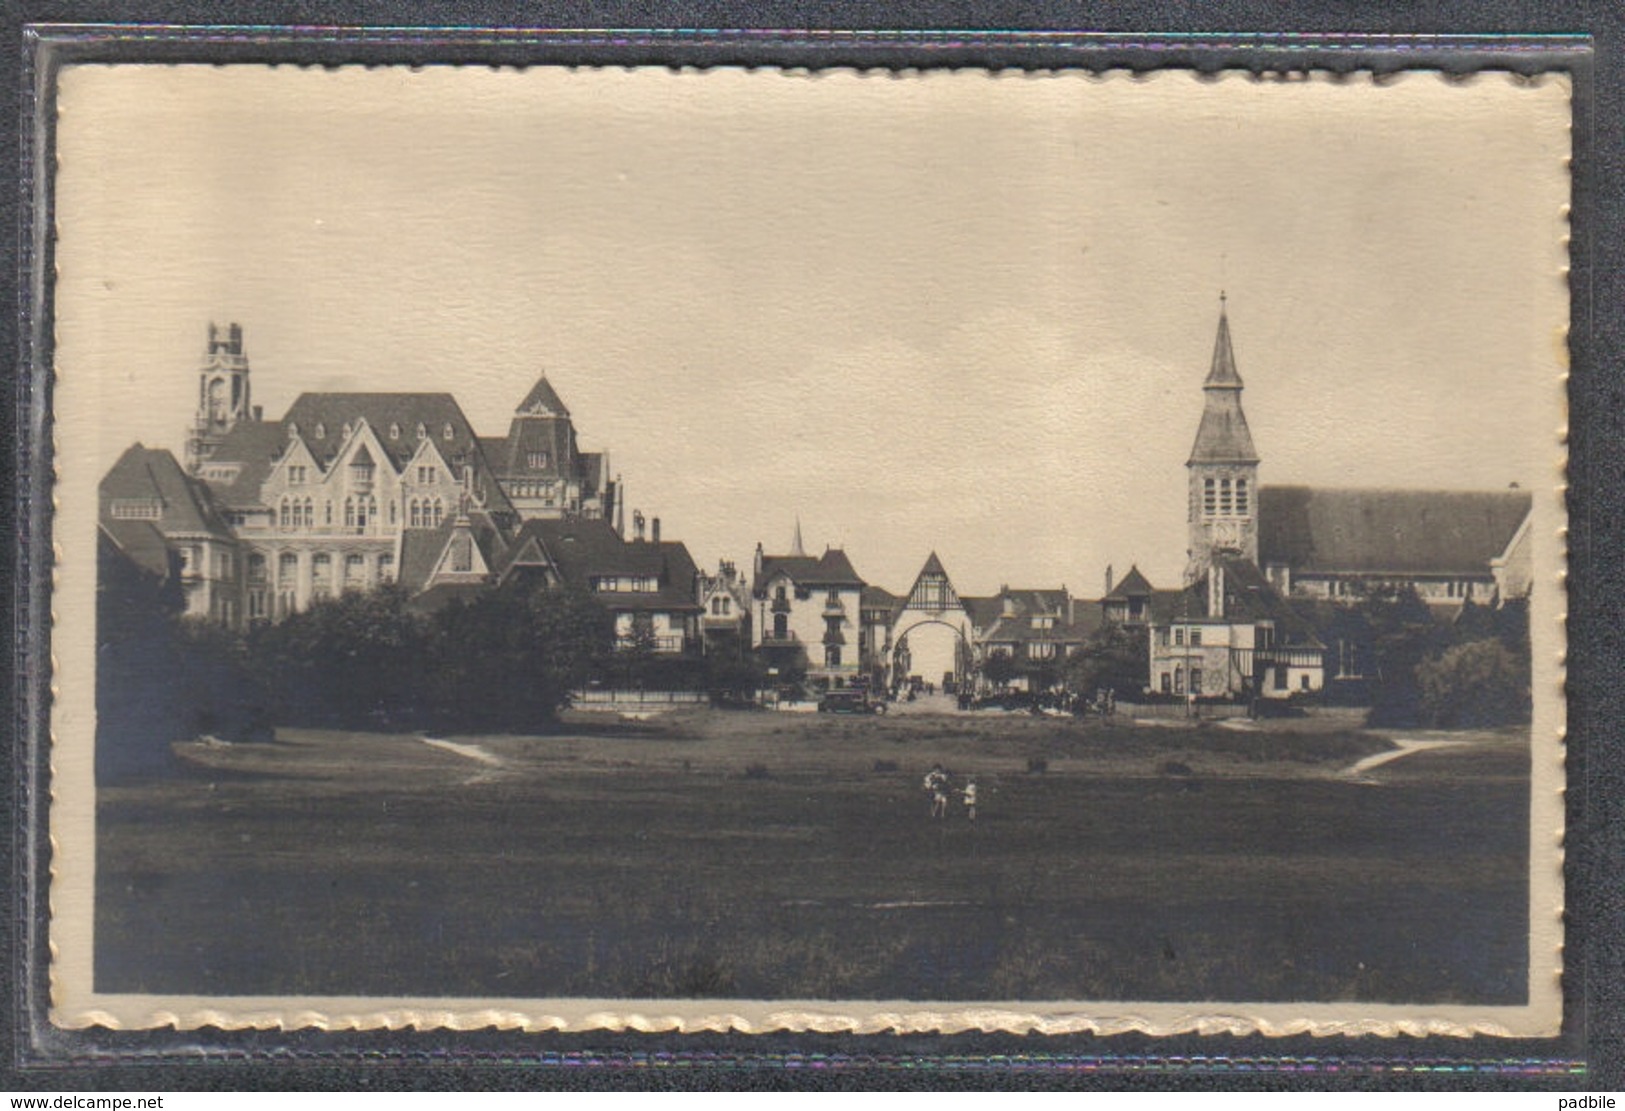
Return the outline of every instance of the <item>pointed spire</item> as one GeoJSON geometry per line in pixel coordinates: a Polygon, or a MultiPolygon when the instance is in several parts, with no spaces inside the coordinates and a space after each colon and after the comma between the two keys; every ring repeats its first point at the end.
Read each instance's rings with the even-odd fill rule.
{"type": "Polygon", "coordinates": [[[1187,465],[1200,463],[1255,464],[1259,461],[1241,405],[1242,381],[1236,369],[1228,322],[1225,296],[1221,291],[1221,312],[1210,371],[1203,385],[1206,400],[1196,439],[1187,465]]]}
{"type": "Polygon", "coordinates": [[[1220,291],[1221,312],[1210,371],[1204,384],[1204,389],[1215,388],[1242,389],[1243,383],[1236,368],[1227,316],[1227,298],[1225,292],[1220,291]]]}
{"type": "Polygon", "coordinates": [[[806,554],[803,542],[801,524],[798,515],[796,521],[794,537],[790,555],[796,557],[804,557],[806,554]]]}

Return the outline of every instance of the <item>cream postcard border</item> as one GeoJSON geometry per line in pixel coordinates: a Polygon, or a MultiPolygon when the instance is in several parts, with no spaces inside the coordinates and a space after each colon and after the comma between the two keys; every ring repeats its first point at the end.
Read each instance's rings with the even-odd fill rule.
{"type": "MultiPolygon", "coordinates": [[[[84,326],[82,314],[59,297],[70,289],[75,245],[71,222],[59,230],[55,416],[54,567],[52,598],[52,705],[50,714],[52,875],[50,888],[51,1022],[65,1028],[319,1028],[332,1030],[417,1028],[546,1030],[955,1032],[968,1030],[1059,1033],[1408,1034],[1535,1036],[1557,1033],[1561,1016],[1564,732],[1565,437],[1568,297],[1566,208],[1552,214],[1553,239],[1547,260],[1553,316],[1550,364],[1537,371],[1549,375],[1552,454],[1548,485],[1533,492],[1535,590],[1531,606],[1533,683],[1529,1002],[1525,1007],[1326,1004],[899,1002],[298,997],[191,997],[102,994],[92,990],[95,789],[93,773],[97,482],[94,451],[78,446],[97,427],[97,370],[74,362],[75,328],[84,326]]],[[[981,72],[990,81],[1195,81],[1189,71],[1163,70],[1153,75],[981,72]]],[[[1569,84],[1560,74],[1529,79],[1486,72],[1456,83],[1509,81],[1553,91],[1567,120],[1569,84]]],[[[1436,73],[1412,72],[1395,77],[1313,75],[1310,79],[1365,82],[1374,97],[1396,82],[1446,80],[1436,73]]],[[[803,75],[837,82],[915,80],[919,75],[854,75],[848,70],[803,75]]],[[[73,150],[59,150],[58,213],[68,212],[61,183],[72,170],[73,150]]],[[[1258,80],[1231,71],[1217,81],[1258,80]]],[[[1547,172],[1568,177],[1567,160],[1547,172]]]]}

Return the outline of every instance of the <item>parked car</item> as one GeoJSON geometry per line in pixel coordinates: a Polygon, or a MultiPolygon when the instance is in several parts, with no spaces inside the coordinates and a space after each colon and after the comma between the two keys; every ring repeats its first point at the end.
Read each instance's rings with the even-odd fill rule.
{"type": "Polygon", "coordinates": [[[857,690],[839,690],[827,692],[819,701],[817,709],[822,713],[866,714],[885,714],[887,705],[882,701],[871,700],[865,691],[857,690]]]}

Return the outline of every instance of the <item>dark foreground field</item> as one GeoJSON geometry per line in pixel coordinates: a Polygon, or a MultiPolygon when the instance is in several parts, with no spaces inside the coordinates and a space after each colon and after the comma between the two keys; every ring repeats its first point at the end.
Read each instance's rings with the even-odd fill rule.
{"type": "Polygon", "coordinates": [[[581,717],[560,737],[449,738],[474,750],[437,749],[414,737],[285,731],[274,745],[185,748],[186,773],[165,782],[103,790],[99,807],[95,987],[111,992],[777,998],[1308,1000],[1516,1003],[1524,1001],[1527,960],[1528,743],[1516,734],[1472,734],[1468,744],[1412,754],[1354,776],[1346,769],[1391,747],[1385,738],[1313,724],[1297,731],[1084,724],[1010,717],[842,719],[763,713],[686,712],[638,725],[581,717]],[[930,821],[919,779],[937,760],[980,784],[981,820],[970,824],[957,800],[948,822],[930,821]]]}

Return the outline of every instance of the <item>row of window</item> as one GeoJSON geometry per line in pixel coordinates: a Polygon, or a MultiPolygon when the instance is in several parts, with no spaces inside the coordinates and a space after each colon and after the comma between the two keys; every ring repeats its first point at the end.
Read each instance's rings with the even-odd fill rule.
{"type": "Polygon", "coordinates": [[[522,498],[542,498],[546,506],[554,506],[557,502],[554,482],[509,482],[507,486],[508,492],[511,497],[522,498]]]}
{"type": "Polygon", "coordinates": [[[711,614],[715,616],[730,616],[732,599],[726,595],[718,595],[712,597],[710,606],[711,614]]]}
{"type": "MultiPolygon", "coordinates": [[[[1175,667],[1172,672],[1162,672],[1160,678],[1161,691],[1165,694],[1186,694],[1187,670],[1181,667],[1175,667]]],[[[1198,695],[1203,694],[1203,669],[1194,666],[1188,670],[1189,694],[1198,695]]]]}
{"type": "MultiPolygon", "coordinates": [[[[456,433],[454,426],[451,422],[444,422],[441,431],[442,440],[454,441],[456,433]]],[[[401,438],[402,430],[400,423],[392,422],[388,428],[388,436],[390,440],[397,441],[401,438]]],[[[327,428],[324,422],[317,422],[313,429],[313,434],[316,439],[325,439],[327,435],[327,428]]],[[[429,437],[428,427],[423,421],[416,424],[416,435],[419,440],[429,437]]],[[[355,426],[350,422],[345,422],[342,428],[342,437],[349,437],[355,426]]],[[[289,437],[298,436],[300,431],[297,422],[289,422],[289,437]]]]}
{"type": "MultiPolygon", "coordinates": [[[[1027,659],[1046,661],[1056,659],[1060,652],[1059,641],[1036,640],[1025,643],[1025,655],[1027,659]]],[[[1010,649],[1005,647],[995,647],[990,650],[990,655],[1007,658],[1012,654],[1010,649]]],[[[1081,645],[1068,645],[1068,656],[1080,650],[1081,645]]]]}
{"type": "Polygon", "coordinates": [[[658,589],[657,579],[652,576],[599,576],[592,579],[593,589],[598,592],[652,592],[658,589]]]}
{"type": "MultiPolygon", "coordinates": [[[[289,486],[303,486],[309,483],[309,467],[304,464],[289,464],[286,468],[286,481],[289,486]]],[[[350,464],[351,480],[358,483],[370,483],[374,477],[374,464],[361,462],[350,464]]],[[[420,485],[432,485],[438,480],[440,469],[431,464],[416,466],[416,482],[420,485]]]]}
{"type": "Polygon", "coordinates": [[[145,520],[161,520],[163,505],[160,498],[145,498],[143,499],[115,499],[111,506],[111,516],[116,519],[145,520]]]}
{"type": "MultiPolygon", "coordinates": [[[[285,530],[316,527],[316,508],[313,498],[283,497],[278,504],[277,523],[279,528],[285,530]]],[[[364,529],[380,520],[377,499],[370,495],[345,497],[342,507],[342,526],[349,529],[364,529]]],[[[445,515],[445,505],[441,498],[409,498],[407,512],[408,528],[433,528],[441,526],[445,515]]],[[[334,504],[332,500],[322,502],[321,524],[330,528],[334,522],[334,504]]],[[[391,527],[399,523],[399,511],[394,501],[387,503],[387,522],[391,527]]]]}
{"type": "MultiPolygon", "coordinates": [[[[333,556],[329,553],[319,552],[312,555],[310,561],[313,588],[331,587],[333,579],[333,556]]],[[[346,586],[359,586],[365,583],[368,556],[362,553],[350,553],[343,558],[343,573],[346,586]]],[[[277,557],[277,581],[284,589],[291,589],[297,581],[299,570],[299,555],[293,552],[282,552],[277,557]]],[[[251,587],[268,585],[269,580],[269,566],[267,558],[262,553],[251,553],[247,559],[247,581],[251,587]]],[[[394,580],[394,554],[382,553],[374,557],[377,582],[389,582],[394,580]]]]}
{"type": "Polygon", "coordinates": [[[1156,643],[1160,646],[1165,647],[1169,645],[1171,633],[1172,643],[1176,646],[1200,647],[1203,643],[1202,639],[1203,633],[1201,627],[1194,627],[1188,628],[1180,626],[1171,628],[1159,626],[1156,630],[1156,643]]]}
{"type": "Polygon", "coordinates": [[[1208,517],[1221,516],[1247,516],[1250,511],[1250,499],[1247,479],[1241,478],[1232,479],[1227,477],[1218,479],[1208,477],[1203,480],[1203,514],[1208,517]]]}

